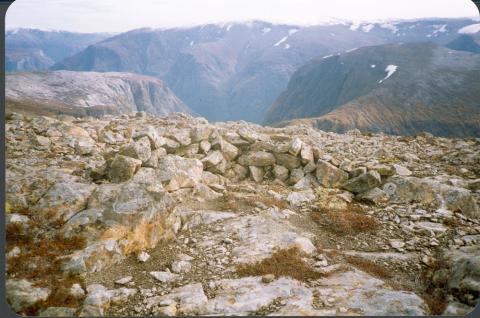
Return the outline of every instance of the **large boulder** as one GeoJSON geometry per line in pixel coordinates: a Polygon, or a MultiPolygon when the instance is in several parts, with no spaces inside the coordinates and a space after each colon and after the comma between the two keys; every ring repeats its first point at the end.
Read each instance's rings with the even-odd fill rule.
{"type": "Polygon", "coordinates": [[[263,151],[260,151],[256,152],[251,152],[247,154],[241,156],[238,160],[238,161],[241,165],[248,166],[254,166],[259,167],[272,166],[274,165],[276,161],[275,156],[271,153],[263,151]]]}
{"type": "Polygon", "coordinates": [[[275,156],[277,164],[285,167],[290,170],[296,169],[297,168],[301,166],[301,159],[297,157],[290,154],[284,153],[276,153],[275,156]]]}
{"type": "Polygon", "coordinates": [[[149,138],[145,136],[136,141],[133,141],[124,147],[120,150],[119,154],[141,160],[143,162],[147,162],[151,155],[151,146],[149,138]]]}
{"type": "Polygon", "coordinates": [[[294,138],[291,143],[290,143],[288,152],[293,155],[296,156],[300,153],[301,149],[302,149],[303,143],[299,138],[294,138]]]}
{"type": "Polygon", "coordinates": [[[358,194],[357,199],[366,201],[374,204],[377,205],[388,202],[389,198],[388,194],[382,190],[378,188],[374,188],[372,189],[359,195],[358,194]]]}
{"type": "Polygon", "coordinates": [[[197,159],[189,159],[174,155],[168,155],[159,159],[158,168],[158,177],[160,182],[164,183],[168,183],[172,181],[177,182],[177,183],[183,179],[179,186],[180,188],[187,187],[193,187],[194,184],[201,181],[203,172],[203,165],[201,161],[197,159]]]}
{"type": "Polygon", "coordinates": [[[262,167],[250,166],[249,165],[249,169],[250,175],[253,180],[254,181],[258,183],[262,182],[264,177],[264,171],[262,167]]]}
{"type": "Polygon", "coordinates": [[[192,142],[197,143],[203,141],[207,141],[212,133],[213,129],[212,127],[205,125],[201,125],[203,126],[197,126],[192,129],[191,134],[191,138],[192,142]]]}
{"type": "Polygon", "coordinates": [[[107,173],[108,177],[111,182],[118,183],[127,181],[133,177],[135,173],[140,167],[142,165],[142,161],[138,159],[133,158],[122,155],[116,155],[110,163],[108,169],[107,173]]]}
{"type": "Polygon", "coordinates": [[[73,183],[61,182],[52,186],[42,198],[37,203],[33,208],[36,213],[36,217],[38,217],[53,223],[58,222],[64,222],[80,211],[86,208],[87,202],[89,197],[95,188],[94,184],[73,183]]]}
{"type": "Polygon", "coordinates": [[[163,137],[159,135],[157,131],[153,126],[149,125],[145,126],[141,126],[137,127],[136,126],[132,136],[133,139],[138,140],[144,137],[148,137],[150,141],[152,148],[152,149],[156,149],[164,145],[166,141],[163,137]]]}
{"type": "Polygon", "coordinates": [[[300,154],[301,159],[303,164],[314,163],[314,157],[312,147],[306,144],[303,144],[300,154]]]}
{"type": "Polygon", "coordinates": [[[240,153],[238,148],[235,146],[225,141],[223,141],[222,144],[221,151],[226,160],[231,161],[235,159],[239,154],[240,153]]]}
{"type": "Polygon", "coordinates": [[[285,181],[288,179],[289,175],[289,170],[283,166],[279,165],[275,165],[273,169],[273,171],[275,178],[281,181],[285,181]]]}
{"type": "Polygon", "coordinates": [[[169,131],[167,135],[166,136],[173,140],[177,142],[182,146],[187,146],[191,144],[192,143],[191,134],[191,130],[189,129],[175,129],[170,131],[169,131]]]}
{"type": "Polygon", "coordinates": [[[209,153],[202,161],[203,164],[205,169],[215,166],[222,162],[224,159],[224,157],[220,151],[216,150],[209,153]]]}
{"type": "Polygon", "coordinates": [[[381,185],[382,182],[380,174],[376,170],[372,170],[359,176],[349,180],[341,187],[346,190],[357,194],[366,192],[381,185]]]}
{"type": "Polygon", "coordinates": [[[338,188],[348,180],[348,174],[342,170],[323,160],[319,160],[317,164],[316,171],[316,176],[319,183],[323,186],[329,188],[338,188]]]}

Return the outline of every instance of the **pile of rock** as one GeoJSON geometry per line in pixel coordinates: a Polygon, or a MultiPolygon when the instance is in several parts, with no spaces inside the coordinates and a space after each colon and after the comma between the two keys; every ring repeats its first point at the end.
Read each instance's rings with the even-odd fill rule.
{"type": "MultiPolygon", "coordinates": [[[[293,209],[320,199],[318,189],[334,189],[343,202],[355,200],[381,207],[414,202],[437,211],[460,212],[466,219],[475,220],[480,216],[479,203],[480,143],[478,139],[458,140],[420,136],[408,138],[380,135],[365,136],[356,131],[343,134],[328,133],[304,127],[271,128],[240,122],[210,124],[204,118],[195,118],[182,114],[172,114],[164,118],[152,117],[144,113],[114,117],[76,119],[64,115],[56,119],[45,117],[28,117],[15,113],[8,116],[6,126],[7,168],[7,222],[27,226],[30,221],[40,222],[50,231],[69,237],[80,235],[87,240],[87,247],[72,254],[64,265],[64,271],[76,273],[94,272],[121,261],[129,254],[152,248],[161,240],[175,237],[185,223],[185,216],[171,211],[183,201],[206,202],[222,198],[232,185],[265,184],[289,189],[285,199],[293,209]],[[458,170],[452,176],[452,167],[458,170]]],[[[122,299],[134,291],[124,290],[111,292],[96,286],[86,299],[94,303],[108,293],[110,299],[122,299]]],[[[32,289],[33,294],[16,301],[14,310],[21,311],[24,302],[29,304],[47,297],[46,289],[32,289]]],[[[271,210],[268,215],[287,217],[294,212],[286,210],[271,210]]],[[[160,280],[170,279],[174,274],[158,271],[154,276],[160,280]]],[[[299,235],[278,235],[285,242],[296,241],[299,235]]],[[[9,283],[26,290],[29,282],[20,280],[9,283]]],[[[8,257],[17,257],[18,250],[11,249],[8,257]]],[[[268,224],[260,230],[268,233],[269,222],[258,224],[268,224]]],[[[244,250],[255,250],[255,246],[245,245],[244,250]]],[[[256,232],[244,231],[255,238],[256,232]]],[[[188,266],[179,262],[177,267],[188,266]]]]}

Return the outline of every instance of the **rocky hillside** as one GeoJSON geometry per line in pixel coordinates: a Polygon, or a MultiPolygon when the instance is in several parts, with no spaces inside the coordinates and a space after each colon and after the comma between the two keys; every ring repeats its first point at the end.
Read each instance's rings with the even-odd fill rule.
{"type": "Polygon", "coordinates": [[[53,69],[62,69],[82,71],[120,71],[138,73],[157,77],[167,82],[174,92],[196,112],[210,120],[236,120],[240,119],[256,122],[262,122],[267,109],[287,86],[290,76],[301,65],[318,56],[330,55],[359,47],[395,42],[408,42],[429,41],[444,45],[452,41],[458,36],[458,30],[473,23],[469,19],[453,20],[427,20],[393,23],[352,24],[346,23],[306,27],[290,25],[279,25],[259,21],[218,25],[213,24],[194,27],[163,30],[141,29],[125,33],[88,47],[83,51],[56,64],[53,69]]]}
{"type": "Polygon", "coordinates": [[[5,37],[6,52],[5,57],[6,58],[5,65],[7,72],[20,71],[46,70],[51,66],[67,57],[75,54],[84,49],[89,45],[102,41],[112,35],[104,33],[77,33],[62,31],[46,31],[35,29],[18,28],[20,29],[14,29],[6,30],[5,37]]]}
{"type": "Polygon", "coordinates": [[[111,117],[76,119],[72,117],[31,117],[8,112],[6,123],[6,169],[7,301],[16,313],[47,316],[150,315],[382,315],[467,314],[478,302],[480,242],[480,143],[478,139],[446,139],[424,134],[413,137],[363,135],[358,131],[336,134],[303,127],[269,128],[243,122],[209,124],[205,119],[176,114],[160,118],[141,113],[111,117]]]}
{"type": "Polygon", "coordinates": [[[392,134],[409,135],[425,131],[441,136],[480,136],[480,92],[478,88],[480,84],[480,55],[455,51],[429,43],[413,43],[411,44],[394,44],[362,48],[345,54],[330,56],[316,59],[302,67],[293,75],[288,87],[269,109],[266,121],[271,124],[282,122],[281,125],[290,124],[289,120],[301,119],[293,122],[310,125],[325,130],[343,132],[353,128],[377,132],[382,131],[392,134]]]}
{"type": "Polygon", "coordinates": [[[164,115],[174,112],[192,113],[190,109],[159,79],[135,74],[58,71],[30,72],[6,73],[6,96],[8,109],[23,110],[35,113],[62,113],[77,116],[96,116],[104,114],[117,114],[144,111],[157,115],[164,115]]]}

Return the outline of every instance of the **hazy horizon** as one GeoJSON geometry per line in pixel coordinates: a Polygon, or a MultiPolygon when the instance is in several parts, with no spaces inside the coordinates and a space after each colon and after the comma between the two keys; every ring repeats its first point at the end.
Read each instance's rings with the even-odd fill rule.
{"type": "Polygon", "coordinates": [[[204,24],[242,22],[258,20],[278,24],[312,25],[336,22],[366,22],[439,18],[478,18],[478,10],[470,0],[424,0],[420,2],[415,0],[407,0],[399,2],[394,0],[342,0],[333,2],[306,0],[264,0],[260,1],[246,0],[204,0],[200,1],[188,0],[142,0],[133,4],[124,0],[104,0],[100,1],[86,0],[49,0],[41,3],[33,0],[17,0],[9,8],[6,15],[6,28],[35,28],[45,30],[58,30],[76,32],[99,32],[118,33],[140,28],[165,28],[188,27],[204,24]]]}

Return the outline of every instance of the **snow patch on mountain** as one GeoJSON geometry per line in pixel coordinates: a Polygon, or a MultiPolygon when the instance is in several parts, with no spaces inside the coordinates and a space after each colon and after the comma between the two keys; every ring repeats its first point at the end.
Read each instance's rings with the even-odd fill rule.
{"type": "Polygon", "coordinates": [[[266,34],[270,32],[272,29],[269,27],[264,27],[262,30],[262,34],[266,34]]]}
{"type": "Polygon", "coordinates": [[[360,25],[360,23],[355,22],[350,26],[350,30],[355,31],[357,31],[359,29],[360,25]]]}
{"type": "Polygon", "coordinates": [[[381,24],[380,27],[384,28],[391,31],[393,33],[391,34],[396,34],[399,30],[394,24],[390,23],[383,23],[385,24],[381,24]]]}
{"type": "Polygon", "coordinates": [[[284,37],[279,41],[275,44],[273,45],[276,47],[283,43],[287,41],[288,37],[289,36],[286,36],[284,37]]]}
{"type": "Polygon", "coordinates": [[[362,28],[363,32],[368,33],[376,26],[373,24],[369,24],[362,26],[362,28]]]}
{"type": "Polygon", "coordinates": [[[386,67],[385,72],[387,72],[387,73],[386,77],[378,82],[379,83],[381,84],[382,83],[389,78],[397,71],[398,67],[399,66],[395,65],[391,64],[386,67]]]}
{"type": "Polygon", "coordinates": [[[462,28],[457,32],[460,34],[474,34],[480,32],[480,23],[478,24],[473,24],[466,26],[462,28]]]}
{"type": "Polygon", "coordinates": [[[289,36],[290,36],[298,32],[300,30],[298,29],[292,29],[288,31],[289,36]]]}

